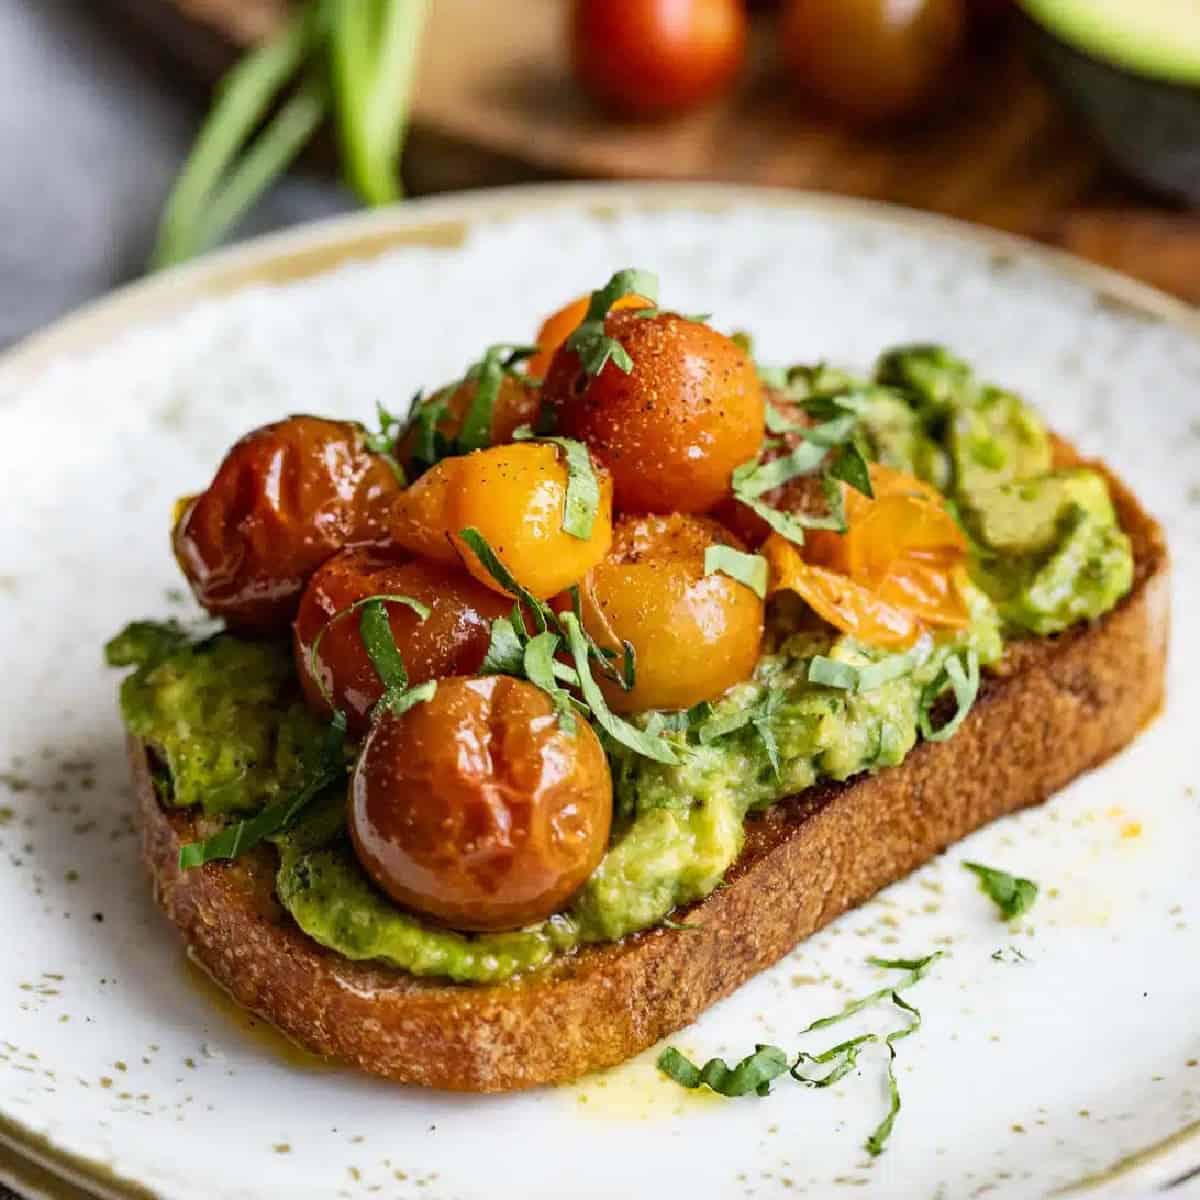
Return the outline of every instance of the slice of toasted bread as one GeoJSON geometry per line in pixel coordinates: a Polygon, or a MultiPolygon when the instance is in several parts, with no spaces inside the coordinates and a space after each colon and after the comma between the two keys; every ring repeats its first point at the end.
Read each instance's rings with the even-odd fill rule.
{"type": "Polygon", "coordinates": [[[745,850],[722,887],[687,913],[692,930],[656,929],[562,958],[539,972],[496,986],[464,986],[414,978],[392,968],[349,961],[302,935],[274,898],[275,850],[264,846],[232,863],[179,872],[178,847],[203,835],[194,814],[162,808],[152,785],[145,746],[133,740],[130,750],[143,827],[143,851],[160,905],[183,933],[194,957],[238,1000],[311,1050],[401,1082],[465,1091],[497,1092],[559,1082],[623,1061],[685,1024],[837,916],[910,872],[973,830],[1005,814],[1037,803],[1126,745],[1157,711],[1163,699],[1169,616],[1168,558],[1163,533],[1120,482],[1107,473],[1122,525],[1133,541],[1137,572],[1132,592],[1105,618],[1054,637],[1012,643],[958,733],[947,742],[919,744],[900,766],[803,793],[750,820],[745,850]]]}

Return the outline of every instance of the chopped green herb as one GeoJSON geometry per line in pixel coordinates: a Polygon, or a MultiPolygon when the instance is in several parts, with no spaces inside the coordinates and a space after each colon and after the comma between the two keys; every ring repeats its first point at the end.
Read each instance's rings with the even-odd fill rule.
{"type": "Polygon", "coordinates": [[[484,536],[476,528],[468,527],[459,532],[459,537],[477,557],[484,568],[499,585],[502,590],[517,598],[518,605],[524,607],[535,626],[537,632],[545,632],[553,623],[554,615],[547,605],[533,596],[529,591],[519,584],[496,554],[484,536]]]}
{"type": "Polygon", "coordinates": [[[753,1053],[731,1068],[720,1058],[711,1058],[702,1067],[698,1067],[674,1047],[665,1048],[657,1060],[658,1069],[676,1082],[689,1089],[696,1089],[702,1085],[723,1096],[738,1097],[753,1093],[762,1096],[768,1095],[770,1082],[788,1072],[788,1060],[784,1052],[776,1046],[758,1045],[753,1053]]]}
{"type": "Polygon", "coordinates": [[[599,482],[587,447],[579,441],[557,436],[536,436],[526,426],[514,432],[514,440],[535,440],[553,445],[561,451],[566,461],[568,476],[561,529],[567,533],[582,540],[591,538],[600,503],[600,491],[599,482]]]}
{"type": "Polygon", "coordinates": [[[476,382],[475,391],[456,440],[458,449],[464,454],[489,446],[491,442],[494,408],[505,373],[511,373],[516,364],[536,353],[537,347],[524,345],[497,344],[489,347],[480,361],[468,369],[466,378],[476,382]]]}
{"type": "Polygon", "coordinates": [[[852,692],[864,692],[873,690],[893,680],[910,674],[915,664],[913,654],[893,654],[877,663],[859,667],[820,655],[815,655],[810,662],[807,677],[810,683],[852,692]]]}
{"type": "Polygon", "coordinates": [[[980,889],[992,899],[999,909],[1004,920],[1012,920],[1022,915],[1032,907],[1039,893],[1038,884],[1028,879],[1014,876],[1004,871],[973,862],[964,862],[963,866],[977,875],[980,881],[980,889]]]}
{"type": "Polygon", "coordinates": [[[613,740],[643,756],[668,765],[678,765],[678,757],[668,742],[660,737],[639,729],[611,712],[589,669],[589,644],[578,617],[572,612],[559,617],[578,674],[580,690],[593,719],[613,740]]]}
{"type": "Polygon", "coordinates": [[[867,459],[861,446],[856,441],[849,441],[840,446],[835,453],[828,472],[831,477],[845,482],[870,499],[874,497],[867,459]]]}
{"type": "MultiPolygon", "coordinates": [[[[388,634],[386,638],[391,644],[391,650],[400,658],[391,630],[385,604],[401,604],[411,608],[419,620],[427,620],[431,608],[410,596],[380,593],[378,595],[366,596],[334,614],[322,627],[308,649],[308,673],[315,679],[323,699],[332,710],[338,707],[325,684],[324,674],[317,662],[317,652],[326,635],[337,624],[355,612],[362,612],[359,621],[359,633],[372,663],[378,673],[379,667],[367,642],[364,624],[367,610],[382,610],[384,624],[388,624],[388,634]]],[[[378,613],[368,620],[372,633],[372,637],[378,647],[378,613]]],[[[403,687],[408,685],[408,674],[401,659],[400,666],[404,679],[403,687]]],[[[383,647],[382,652],[386,657],[389,648],[383,647]]],[[[380,675],[386,689],[389,683],[380,675]]]]}
{"type": "Polygon", "coordinates": [[[524,647],[522,663],[525,677],[549,696],[556,708],[560,725],[566,732],[574,732],[576,727],[569,694],[558,685],[555,673],[555,658],[561,639],[557,633],[546,631],[528,640],[524,647]]]}
{"type": "Polygon", "coordinates": [[[764,463],[752,460],[737,467],[732,474],[732,484],[735,495],[743,501],[752,500],[780,487],[796,478],[813,474],[825,459],[826,449],[811,442],[802,442],[787,454],[764,463]]]}
{"type": "Polygon", "coordinates": [[[657,304],[658,280],[653,273],[636,269],[625,269],[614,274],[605,287],[592,293],[585,318],[574,332],[566,339],[566,347],[578,355],[587,377],[596,377],[610,360],[618,369],[627,374],[632,370],[632,361],[621,343],[605,333],[605,320],[613,305],[626,295],[640,295],[657,304]]]}
{"type": "Polygon", "coordinates": [[[761,555],[744,553],[730,546],[717,544],[706,548],[704,562],[705,574],[721,573],[744,585],[760,598],[765,598],[768,578],[768,561],[761,555]]]}
{"type": "Polygon", "coordinates": [[[909,1004],[895,990],[890,997],[895,1005],[912,1015],[913,1019],[907,1026],[891,1033],[884,1039],[888,1050],[888,1062],[887,1066],[889,1097],[889,1112],[867,1140],[865,1147],[873,1157],[881,1154],[892,1132],[895,1120],[901,1109],[901,1100],[898,1082],[895,1072],[896,1042],[911,1035],[919,1030],[922,1019],[919,1010],[909,1004]]]}
{"type": "Polygon", "coordinates": [[[920,732],[927,741],[943,741],[953,736],[965,719],[978,694],[981,680],[978,654],[974,648],[968,648],[962,656],[955,654],[950,655],[936,678],[922,691],[918,720],[920,732]],[[940,728],[934,728],[932,721],[933,708],[947,686],[952,688],[957,708],[952,718],[940,728]]]}
{"type": "Polygon", "coordinates": [[[519,608],[513,616],[498,618],[491,623],[491,635],[488,648],[480,669],[480,675],[503,674],[517,676],[521,674],[524,664],[523,634],[517,631],[524,628],[519,608]]]}
{"type": "Polygon", "coordinates": [[[322,745],[318,763],[310,777],[294,795],[269,806],[249,819],[241,820],[203,841],[185,844],[180,848],[178,866],[181,871],[195,868],[217,859],[234,859],[247,852],[271,835],[286,830],[298,820],[321,793],[339,783],[346,776],[345,743],[346,720],[343,713],[337,711],[329,727],[322,745]]]}
{"type": "Polygon", "coordinates": [[[876,1043],[880,1040],[878,1034],[868,1033],[840,1043],[821,1053],[813,1055],[801,1051],[790,1072],[793,1078],[804,1085],[815,1088],[825,1088],[837,1083],[856,1067],[859,1050],[862,1046],[876,1043]],[[798,1070],[802,1064],[825,1065],[833,1061],[835,1065],[826,1075],[814,1077],[805,1075],[798,1070]]]}

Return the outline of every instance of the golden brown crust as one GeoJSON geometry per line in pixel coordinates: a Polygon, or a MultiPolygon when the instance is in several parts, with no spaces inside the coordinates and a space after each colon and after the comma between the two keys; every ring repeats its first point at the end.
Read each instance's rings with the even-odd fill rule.
{"type": "Polygon", "coordinates": [[[131,740],[131,759],[142,818],[144,855],[160,905],[183,933],[195,958],[240,1001],[310,1049],[401,1082],[465,1091],[498,1092],[564,1081],[622,1061],[682,1026],[834,918],[997,817],[1037,803],[1126,745],[1159,709],[1163,696],[1169,616],[1168,558],[1162,532],[1124,487],[1109,476],[1122,524],[1133,540],[1137,569],[1133,592],[1104,619],[1057,636],[1013,644],[956,736],[944,743],[919,745],[900,766],[843,784],[812,789],[749,822],[746,849],[723,886],[688,913],[698,929],[682,932],[660,928],[564,958],[542,972],[498,986],[463,986],[415,979],[394,969],[352,962],[311,942],[280,910],[273,897],[273,850],[262,849],[237,861],[180,873],[178,847],[198,834],[193,816],[160,806],[150,779],[145,747],[131,740]]]}

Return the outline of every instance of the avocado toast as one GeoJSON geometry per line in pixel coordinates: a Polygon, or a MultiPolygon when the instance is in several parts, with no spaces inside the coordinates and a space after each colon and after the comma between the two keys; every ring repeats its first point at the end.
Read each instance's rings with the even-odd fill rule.
{"type": "MultiPolygon", "coordinates": [[[[1040,800],[1126,743],[1160,705],[1167,622],[1166,554],[1159,530],[1108,472],[1079,463],[1014,396],[978,384],[964,365],[943,352],[913,347],[886,355],[870,383],[819,368],[765,373],[768,435],[761,455],[725,471],[725,491],[695,503],[717,517],[642,516],[622,502],[621,456],[592,412],[558,414],[559,441],[586,446],[598,461],[600,513],[612,462],[617,533],[584,575],[603,594],[575,606],[547,605],[512,568],[520,555],[498,540],[499,590],[523,600],[524,616],[494,617],[481,676],[541,680],[544,695],[601,730],[612,775],[612,831],[599,860],[555,907],[521,922],[481,923],[474,898],[458,921],[420,897],[400,903],[357,836],[345,837],[345,784],[313,785],[320,696],[305,709],[287,659],[240,630],[196,644],[170,630],[115,641],[113,661],[140,665],[123,697],[157,896],[200,962],[241,1001],[308,1046],[401,1081],[489,1092],[564,1080],[626,1058],[687,1021],[825,923],[990,819],[1040,800]],[[688,577],[690,588],[723,573],[721,602],[738,614],[760,590],[770,595],[750,670],[693,703],[622,708],[621,680],[600,675],[640,631],[570,658],[572,633],[604,638],[597,610],[624,621],[616,585],[647,557],[643,543],[670,521],[675,554],[684,525],[723,549],[688,577]],[[188,690],[219,657],[226,682],[242,651],[263,664],[275,682],[220,697],[220,678],[198,688],[202,709],[187,712],[188,690]],[[247,828],[281,796],[292,818],[269,831],[276,846],[211,845],[231,829],[247,828]],[[856,544],[853,533],[872,526],[913,556],[875,577],[861,574],[880,543],[856,544]],[[539,672],[529,645],[553,637],[562,688],[539,672]],[[811,589],[834,575],[857,601],[811,589]],[[253,723],[274,710],[267,733],[255,740],[253,723]],[[604,692],[583,685],[593,661],[604,692]],[[764,534],[728,501],[768,524],[764,534]],[[517,660],[499,652],[525,641],[517,660]],[[905,520],[880,523],[885,507],[905,520]]],[[[414,680],[365,706],[366,740],[402,736],[423,704],[414,680]],[[402,694],[408,709],[376,712],[402,694]]],[[[509,444],[493,435],[489,446],[436,458],[389,508],[389,536],[412,539],[412,511],[440,462],[486,455],[509,444]]],[[[611,293],[598,292],[603,334],[629,351],[623,386],[662,345],[636,353],[641,328],[613,320],[611,293]]],[[[579,337],[550,365],[545,387],[575,373],[590,347],[579,337]]],[[[639,645],[632,694],[656,681],[653,643],[639,645]]],[[[356,791],[371,798],[352,736],[351,835],[356,791]]],[[[407,430],[390,448],[412,472],[407,430]]],[[[652,295],[628,321],[652,322],[652,295]]],[[[351,603],[396,602],[380,588],[351,603]]],[[[592,378],[622,369],[605,360],[592,378]]],[[[476,569],[488,561],[472,541],[476,569]]],[[[328,608],[330,625],[348,609],[328,608]]]]}

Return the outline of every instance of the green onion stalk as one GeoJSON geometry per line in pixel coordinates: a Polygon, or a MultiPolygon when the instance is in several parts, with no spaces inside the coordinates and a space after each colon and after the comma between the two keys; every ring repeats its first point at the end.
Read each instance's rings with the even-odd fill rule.
{"type": "Polygon", "coordinates": [[[401,198],[398,167],[404,143],[417,58],[431,0],[308,0],[276,38],[246,54],[221,81],[210,113],[168,199],[161,218],[150,266],[157,268],[179,263],[214,245],[245,216],[270,185],[287,170],[329,117],[337,130],[345,179],[366,205],[378,206],[401,198]]]}

